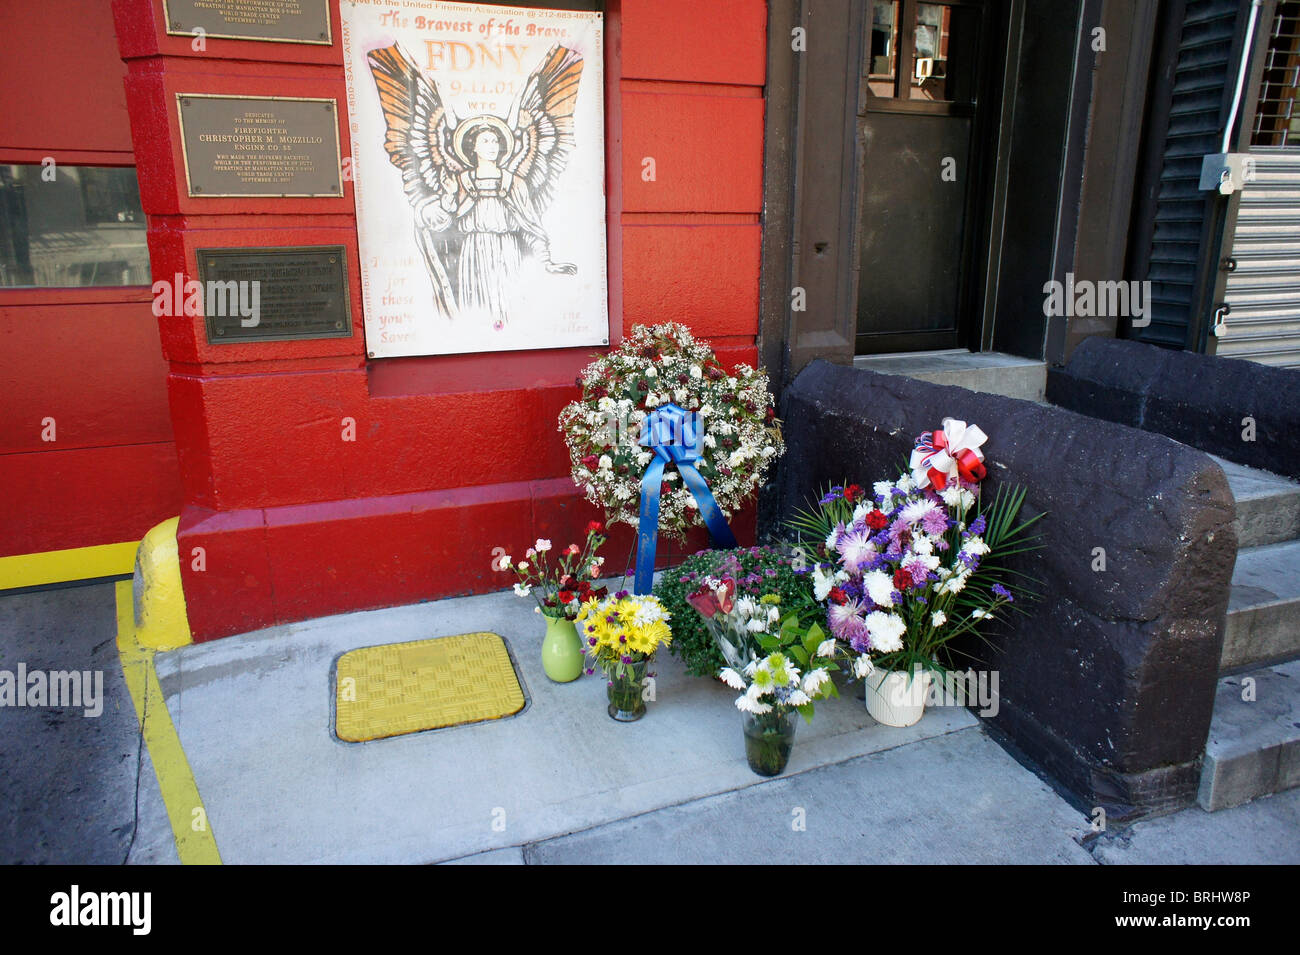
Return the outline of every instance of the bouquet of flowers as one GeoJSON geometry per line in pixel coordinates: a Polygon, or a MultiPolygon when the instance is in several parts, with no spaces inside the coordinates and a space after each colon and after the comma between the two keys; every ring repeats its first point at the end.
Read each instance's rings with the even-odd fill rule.
{"type": "MultiPolygon", "coordinates": [[[[765,374],[743,363],[728,373],[708,345],[696,340],[685,326],[671,323],[652,327],[636,326],[620,346],[589,365],[576,382],[583,396],[563,409],[558,420],[570,454],[573,478],[588,500],[604,508],[609,523],[621,522],[638,527],[640,482],[655,452],[641,444],[642,426],[651,411],[669,403],[698,414],[703,423],[703,457],[695,466],[707,483],[723,515],[728,517],[761,483],[771,461],[785,450],[765,374]]],[[[675,471],[667,471],[661,484],[660,526],[663,533],[679,541],[698,518],[698,505],[675,471]]]]}
{"type": "Polygon", "coordinates": [[[814,718],[814,701],[839,695],[830,675],[836,669],[837,643],[815,623],[804,629],[795,615],[782,615],[779,595],[767,593],[756,599],[737,595],[734,580],[709,577],[687,599],[706,622],[728,664],[717,675],[727,685],[742,692],[734,703],[742,713],[747,756],[751,769],[763,776],[777,775],[784,769],[794,742],[793,713],[798,712],[808,723],[814,718]]]}
{"type": "Polygon", "coordinates": [[[865,677],[876,667],[911,675],[919,669],[942,669],[938,653],[960,635],[975,632],[1014,605],[1013,587],[1032,595],[1016,578],[1031,583],[1031,577],[997,564],[1000,559],[1042,547],[1030,530],[1043,514],[1018,522],[1025,495],[1024,488],[999,489],[991,501],[979,500],[979,480],[985,475],[978,447],[985,439],[979,429],[947,418],[943,435],[928,432],[919,438],[911,472],[873,485],[871,496],[860,485],[832,486],[813,511],[802,511],[791,524],[802,536],[824,539],[813,575],[814,597],[826,602],[830,632],[855,656],[854,674],[865,677]]]}
{"type": "Polygon", "coordinates": [[[628,721],[639,718],[645,711],[642,689],[648,663],[660,646],[671,642],[670,615],[653,595],[637,596],[622,589],[608,598],[587,600],[576,615],[590,675],[598,665],[606,674],[609,681],[610,715],[617,720],[628,721]]]}
{"type": "Polygon", "coordinates": [[[703,550],[689,557],[676,569],[664,573],[654,587],[654,593],[674,616],[672,654],[683,660],[689,674],[712,678],[728,662],[720,652],[715,629],[711,627],[708,614],[692,612],[691,596],[709,578],[732,580],[739,592],[780,595],[782,615],[793,614],[806,624],[817,622],[826,630],[825,605],[815,600],[810,585],[811,560],[777,544],[730,550],[703,550]]]}
{"type": "Polygon", "coordinates": [[[538,604],[536,611],[548,617],[572,620],[576,619],[583,604],[607,595],[607,587],[593,587],[591,581],[599,577],[605,560],[596,553],[606,540],[603,523],[596,521],[588,523],[586,541],[582,547],[572,542],[555,560],[548,556],[554,550],[550,539],[539,539],[526,552],[525,559],[513,564],[510,555],[504,555],[494,563],[498,571],[513,570],[518,579],[513,588],[516,595],[523,597],[532,596],[538,604]]]}

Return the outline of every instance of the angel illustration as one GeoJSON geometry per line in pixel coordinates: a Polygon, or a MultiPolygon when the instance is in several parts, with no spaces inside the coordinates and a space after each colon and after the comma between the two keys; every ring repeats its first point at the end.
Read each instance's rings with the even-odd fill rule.
{"type": "Polygon", "coordinates": [[[385,146],[391,161],[401,172],[405,193],[414,211],[415,235],[432,283],[436,308],[446,317],[486,321],[499,332],[518,311],[520,269],[529,250],[550,273],[575,275],[576,265],[551,261],[549,238],[540,217],[550,204],[574,144],[574,113],[583,63],[581,54],[558,44],[552,47],[529,78],[505,119],[488,113],[458,119],[439,93],[436,81],[427,80],[396,44],[367,53],[387,125],[385,146]]]}

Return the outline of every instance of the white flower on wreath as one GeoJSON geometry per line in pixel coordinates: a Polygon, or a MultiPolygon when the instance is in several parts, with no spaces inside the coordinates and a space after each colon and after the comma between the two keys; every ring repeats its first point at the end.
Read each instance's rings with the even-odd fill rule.
{"type": "Polygon", "coordinates": [[[702,368],[698,365],[691,365],[689,373],[691,378],[698,379],[702,379],[702,368]]]}
{"type": "Polygon", "coordinates": [[[644,371],[644,375],[649,378],[657,377],[657,371],[653,365],[648,365],[644,371]]]}
{"type": "Polygon", "coordinates": [[[601,455],[598,462],[598,468],[603,471],[607,471],[612,469],[613,463],[611,457],[607,455],[601,455]]]}

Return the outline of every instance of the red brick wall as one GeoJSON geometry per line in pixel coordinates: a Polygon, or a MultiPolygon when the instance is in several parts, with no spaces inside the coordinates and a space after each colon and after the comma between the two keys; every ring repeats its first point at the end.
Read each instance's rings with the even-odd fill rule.
{"type": "MultiPolygon", "coordinates": [[[[194,53],[186,39],[162,35],[159,0],[115,0],[119,41],[129,65],[128,95],[156,278],[194,274],[194,249],[218,246],[340,244],[348,247],[355,333],[352,339],[209,346],[199,318],[160,319],[185,496],[179,543],[191,624],[200,640],[315,615],[503,587],[506,581],[488,566],[494,545],[519,553],[538,534],[564,540],[594,514],[571,483],[556,415],[577,392],[572,379],[591,358],[590,348],[366,361],[351,182],[343,199],[296,200],[194,199],[186,197],[173,104],[176,91],[336,97],[345,108],[341,45],[326,49],[208,39],[206,52],[194,53]],[[356,441],[340,440],[343,418],[356,420],[356,441]],[[185,559],[202,546],[204,570],[185,559]]],[[[766,5],[760,0],[624,0],[607,11],[607,170],[612,340],[638,322],[684,321],[713,342],[725,360],[755,362],[758,307],[766,5]],[[643,158],[655,158],[656,181],[641,179],[643,158]]],[[[624,534],[611,543],[610,562],[622,561],[632,538],[624,534]]],[[[752,535],[752,514],[738,517],[738,531],[752,535]]],[[[344,156],[350,152],[347,123],[340,126],[344,156]]]]}
{"type": "MultiPolygon", "coordinates": [[[[149,288],[0,289],[0,557],[137,540],[154,524],[178,513],[181,501],[157,322],[151,313],[149,288]],[[54,441],[42,440],[43,419],[54,419],[54,441]]],[[[5,0],[0,10],[0,163],[38,163],[50,156],[59,165],[131,166],[134,161],[123,84],[125,70],[113,41],[113,14],[103,0],[5,0]]]]}

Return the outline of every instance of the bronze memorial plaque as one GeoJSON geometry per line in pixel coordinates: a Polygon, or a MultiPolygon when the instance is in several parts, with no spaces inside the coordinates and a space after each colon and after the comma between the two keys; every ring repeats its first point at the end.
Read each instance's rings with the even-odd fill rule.
{"type": "Polygon", "coordinates": [[[219,38],[328,45],[332,43],[328,0],[163,0],[167,34],[189,36],[202,35],[219,38]]]}
{"type": "Polygon", "coordinates": [[[337,122],[337,103],[334,99],[233,96],[181,93],[177,99],[188,192],[190,197],[339,197],[344,196],[337,122]]]}
{"type": "Polygon", "coordinates": [[[351,337],[352,329],[345,248],[341,246],[197,249],[198,276],[203,289],[205,322],[209,344],[321,338],[351,337]]]}

